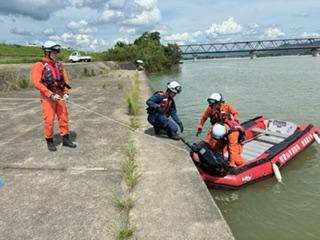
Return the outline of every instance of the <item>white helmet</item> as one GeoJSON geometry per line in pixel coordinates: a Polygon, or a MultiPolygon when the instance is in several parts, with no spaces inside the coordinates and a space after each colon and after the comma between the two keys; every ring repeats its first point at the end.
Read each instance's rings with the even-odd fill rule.
{"type": "Polygon", "coordinates": [[[177,82],[175,81],[171,81],[173,82],[169,82],[167,86],[167,89],[171,91],[172,92],[176,93],[180,93],[182,89],[181,85],[177,82]]]}
{"type": "Polygon", "coordinates": [[[61,45],[58,44],[53,41],[49,41],[51,40],[47,41],[46,41],[42,47],[43,51],[46,52],[50,52],[55,51],[59,53],[61,48],[61,45]]]}
{"type": "Polygon", "coordinates": [[[220,103],[224,102],[224,100],[222,94],[218,93],[212,93],[207,100],[207,101],[210,106],[220,103]]]}
{"type": "Polygon", "coordinates": [[[221,139],[226,133],[226,129],[224,125],[220,123],[217,123],[213,125],[211,135],[212,133],[212,137],[215,139],[221,139]]]}

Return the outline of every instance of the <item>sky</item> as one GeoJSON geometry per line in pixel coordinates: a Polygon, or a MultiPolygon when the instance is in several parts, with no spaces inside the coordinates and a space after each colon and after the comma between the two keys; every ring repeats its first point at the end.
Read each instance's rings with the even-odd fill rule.
{"type": "Polygon", "coordinates": [[[0,4],[0,43],[29,44],[42,45],[45,40],[53,40],[65,47],[71,47],[79,50],[102,51],[114,46],[116,42],[121,41],[128,43],[132,42],[144,32],[158,31],[161,35],[162,44],[173,43],[181,44],[198,43],[208,43],[253,40],[261,40],[314,37],[320,37],[320,0],[314,0],[182,0],[12,0],[8,1],[2,0],[0,4]]]}

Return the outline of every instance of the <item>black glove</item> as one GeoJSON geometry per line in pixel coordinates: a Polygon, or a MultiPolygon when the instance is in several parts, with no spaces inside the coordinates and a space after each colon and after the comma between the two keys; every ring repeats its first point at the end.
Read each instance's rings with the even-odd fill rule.
{"type": "Polygon", "coordinates": [[[197,137],[201,134],[202,130],[202,128],[198,128],[196,135],[197,137]]]}
{"type": "Polygon", "coordinates": [[[184,128],[182,122],[181,122],[177,125],[179,125],[181,133],[183,132],[184,128]]]}
{"type": "Polygon", "coordinates": [[[155,111],[161,114],[164,114],[164,112],[162,108],[163,107],[158,107],[154,110],[157,110],[155,111]]]}

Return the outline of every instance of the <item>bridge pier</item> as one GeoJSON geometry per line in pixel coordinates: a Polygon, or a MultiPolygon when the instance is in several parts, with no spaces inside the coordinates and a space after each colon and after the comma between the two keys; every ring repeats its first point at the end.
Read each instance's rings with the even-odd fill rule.
{"type": "Polygon", "coordinates": [[[320,56],[320,49],[319,48],[315,48],[311,50],[312,54],[313,57],[317,57],[320,56]]]}
{"type": "Polygon", "coordinates": [[[191,55],[193,56],[193,61],[197,61],[197,59],[198,55],[196,54],[191,55]]]}
{"type": "Polygon", "coordinates": [[[250,57],[250,59],[254,59],[258,57],[257,56],[256,51],[249,51],[250,57]]]}

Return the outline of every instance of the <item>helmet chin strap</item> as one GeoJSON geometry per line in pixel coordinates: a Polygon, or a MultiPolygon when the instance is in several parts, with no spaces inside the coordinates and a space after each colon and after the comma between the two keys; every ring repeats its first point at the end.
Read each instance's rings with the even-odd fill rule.
{"type": "Polygon", "coordinates": [[[53,59],[51,56],[51,53],[53,52],[49,52],[48,55],[49,59],[55,62],[56,60],[57,59],[53,59]]]}

